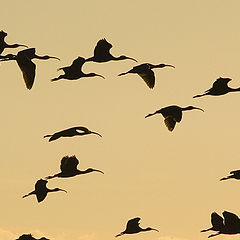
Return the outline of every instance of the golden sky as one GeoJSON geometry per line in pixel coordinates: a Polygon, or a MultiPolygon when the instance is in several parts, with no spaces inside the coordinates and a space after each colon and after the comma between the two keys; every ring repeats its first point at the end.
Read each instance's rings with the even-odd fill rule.
{"type": "MultiPolygon", "coordinates": [[[[44,61],[36,60],[37,72],[34,86],[29,92],[26,88],[20,71],[15,61],[0,63],[1,93],[1,172],[0,239],[5,240],[14,239],[24,233],[32,233],[38,238],[45,236],[53,240],[109,240],[125,229],[126,222],[133,217],[142,217],[140,226],[156,228],[160,231],[121,236],[125,239],[180,240],[198,240],[207,239],[208,233],[200,233],[201,229],[210,227],[210,214],[214,211],[220,213],[226,210],[239,214],[239,182],[233,180],[219,182],[220,178],[228,175],[229,171],[240,168],[238,156],[239,140],[239,92],[217,97],[206,96],[198,99],[191,98],[210,88],[215,79],[221,76],[231,78],[230,87],[240,87],[240,60],[239,1],[234,0],[170,1],[154,0],[146,1],[124,0],[115,2],[110,0],[94,1],[33,1],[20,1],[4,1],[1,5],[1,29],[9,33],[5,40],[9,43],[20,43],[36,48],[37,54],[60,57],[61,61],[52,60],[44,61]],[[114,56],[125,55],[138,59],[139,64],[144,62],[173,64],[176,68],[155,69],[156,87],[150,90],[138,75],[116,76],[137,64],[131,60],[103,63],[88,62],[83,67],[84,72],[95,72],[106,77],[83,78],[76,81],[61,80],[55,83],[49,80],[58,76],[57,68],[69,65],[78,55],[87,58],[93,55],[93,50],[98,40],[105,37],[113,46],[111,51],[114,56]],[[39,179],[58,172],[61,158],[65,155],[76,155],[80,161],[79,169],[91,167],[103,170],[105,175],[93,173],[68,179],[49,179],[48,188],[62,187],[69,193],[50,193],[42,203],[37,203],[34,196],[22,199],[23,195],[33,190],[35,182],[39,179]],[[203,108],[206,112],[194,111],[184,112],[182,122],[178,124],[173,132],[169,132],[165,126],[161,115],[145,119],[145,115],[173,103],[182,107],[192,105],[203,108]],[[50,143],[42,136],[73,126],[84,126],[102,134],[103,138],[93,135],[63,139],[50,143]]],[[[19,49],[6,49],[3,54],[16,53],[19,49]]],[[[229,239],[229,236],[219,236],[218,239],[229,239]]],[[[230,239],[238,239],[238,235],[230,239]]]]}

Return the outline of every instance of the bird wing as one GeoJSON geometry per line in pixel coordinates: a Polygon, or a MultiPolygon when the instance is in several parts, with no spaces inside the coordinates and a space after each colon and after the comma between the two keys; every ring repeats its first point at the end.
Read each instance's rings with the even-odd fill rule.
{"type": "Polygon", "coordinates": [[[127,222],[127,224],[126,228],[129,229],[127,228],[132,228],[138,226],[139,224],[140,218],[138,217],[131,219],[127,222]]]}
{"type": "Polygon", "coordinates": [[[71,171],[70,172],[76,169],[78,164],[79,164],[79,163],[78,159],[74,156],[64,156],[61,161],[61,163],[60,168],[62,172],[67,172],[71,171]]]}
{"type": "Polygon", "coordinates": [[[149,68],[150,69],[146,69],[145,72],[141,72],[137,74],[144,80],[148,87],[152,89],[155,85],[155,76],[153,71],[149,68]]]}
{"type": "Polygon", "coordinates": [[[103,39],[102,39],[98,41],[96,46],[94,50],[94,56],[100,56],[98,57],[104,56],[109,54],[110,50],[112,47],[112,45],[108,42],[107,42],[105,38],[103,39]]]}
{"type": "Polygon", "coordinates": [[[32,88],[34,82],[36,69],[36,66],[27,55],[26,56],[22,50],[21,52],[23,53],[18,53],[17,58],[17,63],[22,72],[25,83],[27,88],[30,89],[32,88]]]}
{"type": "Polygon", "coordinates": [[[37,181],[35,185],[35,191],[38,203],[39,202],[40,202],[44,200],[47,195],[46,187],[47,189],[46,185],[48,181],[46,180],[41,179],[37,181]]]}
{"type": "Polygon", "coordinates": [[[214,228],[214,230],[219,230],[224,226],[223,222],[223,218],[215,212],[214,211],[211,215],[211,221],[212,225],[214,228]]]}
{"type": "Polygon", "coordinates": [[[164,122],[167,127],[169,131],[173,131],[174,127],[175,129],[176,122],[172,116],[169,116],[165,118],[164,121],[164,122]]]}
{"type": "Polygon", "coordinates": [[[41,179],[37,181],[35,185],[35,190],[42,189],[40,188],[46,187],[46,185],[48,181],[46,180],[41,179]]]}
{"type": "Polygon", "coordinates": [[[224,222],[225,226],[233,226],[240,223],[240,219],[239,218],[236,214],[226,211],[224,211],[223,214],[224,218],[224,222]]]}
{"type": "Polygon", "coordinates": [[[219,78],[213,83],[212,88],[217,89],[221,88],[219,89],[221,89],[225,87],[228,87],[228,81],[226,81],[226,78],[220,78],[222,77],[219,78]]]}

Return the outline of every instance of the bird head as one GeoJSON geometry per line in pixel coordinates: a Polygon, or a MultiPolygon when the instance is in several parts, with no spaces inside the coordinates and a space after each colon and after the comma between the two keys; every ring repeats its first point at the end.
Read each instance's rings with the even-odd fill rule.
{"type": "Polygon", "coordinates": [[[122,56],[118,57],[118,60],[126,60],[127,59],[132,60],[136,62],[137,62],[137,60],[133,58],[125,56],[126,55],[120,55],[122,56]]]}
{"type": "Polygon", "coordinates": [[[102,135],[96,132],[90,131],[89,132],[90,134],[94,134],[99,136],[102,137],[102,135]]]}
{"type": "Polygon", "coordinates": [[[92,172],[95,171],[103,174],[105,173],[100,170],[95,169],[91,168],[89,168],[85,171],[88,172],[92,172]]]}
{"type": "Polygon", "coordinates": [[[150,231],[153,230],[159,232],[159,230],[149,227],[148,228],[147,226],[146,231],[150,231]]]}
{"type": "Polygon", "coordinates": [[[62,191],[66,193],[67,193],[67,191],[63,189],[59,188],[52,189],[55,191],[62,191]]]}
{"type": "Polygon", "coordinates": [[[42,59],[46,59],[44,60],[51,59],[55,59],[60,61],[61,60],[57,57],[47,55],[43,56],[39,57],[41,56],[36,56],[42,59]]]}

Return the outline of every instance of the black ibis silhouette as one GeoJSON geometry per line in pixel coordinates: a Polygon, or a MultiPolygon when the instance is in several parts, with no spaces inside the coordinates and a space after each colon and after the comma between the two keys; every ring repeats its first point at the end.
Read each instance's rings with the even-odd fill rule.
{"type": "Polygon", "coordinates": [[[105,62],[107,62],[111,60],[124,60],[129,59],[134,61],[137,62],[134,58],[128,57],[124,55],[118,56],[120,57],[114,57],[110,52],[110,48],[111,50],[112,46],[105,38],[98,41],[96,46],[94,50],[94,56],[87,59],[85,60],[88,61],[92,61],[100,63],[105,62]]]}
{"type": "Polygon", "coordinates": [[[145,82],[150,89],[154,88],[155,84],[155,76],[153,71],[152,70],[152,69],[157,68],[171,67],[176,68],[172,65],[164,64],[160,64],[154,65],[149,63],[145,63],[134,67],[130,70],[126,72],[122,73],[121,73],[117,76],[127,75],[125,74],[131,73],[135,73],[139,75],[145,82]]]}
{"type": "Polygon", "coordinates": [[[205,232],[210,230],[217,231],[217,233],[215,234],[209,235],[208,238],[209,238],[222,234],[236,234],[240,233],[240,220],[236,214],[226,211],[224,211],[223,214],[224,219],[216,213],[212,213],[211,216],[212,227],[208,229],[200,231],[203,232],[205,232]]]}
{"type": "Polygon", "coordinates": [[[49,140],[49,142],[53,141],[61,137],[70,137],[80,135],[95,134],[101,137],[103,136],[99,134],[99,133],[91,131],[85,127],[80,126],[74,127],[57,132],[51,135],[45,135],[44,138],[50,137],[49,140]]]}
{"type": "Polygon", "coordinates": [[[213,83],[212,88],[209,89],[204,92],[203,94],[199,95],[195,95],[193,98],[201,97],[207,95],[217,96],[226,94],[230,92],[235,92],[240,91],[240,88],[235,88],[237,89],[231,88],[228,85],[228,83],[233,79],[228,78],[224,78],[220,77],[213,83]]]}
{"type": "Polygon", "coordinates": [[[84,58],[80,57],[79,57],[75,59],[70,66],[60,68],[57,70],[63,70],[65,74],[64,75],[60,75],[59,77],[51,79],[51,81],[56,81],[62,79],[72,80],[76,80],[83,77],[91,77],[98,76],[104,78],[103,76],[95,73],[84,73],[82,72],[82,68],[83,64],[87,61],[84,58]]]}
{"type": "Polygon", "coordinates": [[[116,235],[115,237],[117,237],[121,236],[125,234],[132,234],[142,232],[149,231],[153,230],[158,232],[158,230],[150,227],[148,227],[144,229],[139,226],[139,222],[141,218],[137,217],[132,219],[131,219],[127,222],[126,229],[122,232],[116,235]]]}
{"type": "MultiPolygon", "coordinates": [[[[6,43],[5,40],[6,35],[7,37],[7,33],[3,31],[0,31],[0,54],[2,54],[2,52],[3,52],[5,48],[12,48],[23,47],[27,47],[26,45],[18,44],[11,44],[11,45],[6,43]]],[[[0,56],[0,58],[4,57],[6,56],[0,56]]]]}
{"type": "Polygon", "coordinates": [[[37,199],[38,202],[42,202],[46,197],[49,192],[63,191],[66,192],[64,189],[56,188],[52,189],[48,189],[46,185],[48,181],[46,180],[41,179],[37,181],[35,185],[35,190],[23,196],[23,198],[27,197],[31,195],[36,195],[37,199]]]}
{"type": "Polygon", "coordinates": [[[72,177],[77,175],[86,174],[92,172],[98,172],[103,174],[105,173],[100,170],[94,169],[93,168],[89,168],[85,170],[81,170],[77,169],[77,165],[79,164],[79,160],[75,157],[77,156],[65,156],[61,159],[61,163],[60,168],[61,172],[56,174],[55,175],[46,177],[46,179],[51,179],[57,177],[63,178],[72,177]]]}
{"type": "Polygon", "coordinates": [[[184,111],[196,109],[203,111],[204,111],[203,109],[196,107],[192,106],[184,107],[184,108],[174,105],[170,105],[172,106],[169,106],[162,108],[151,114],[146,115],[145,118],[152,116],[156,114],[160,113],[163,115],[165,124],[167,127],[169,131],[173,131],[174,128],[176,124],[176,122],[180,122],[182,118],[182,111],[184,111]]]}
{"type": "Polygon", "coordinates": [[[234,179],[238,179],[239,181],[240,177],[240,170],[235,170],[230,172],[231,175],[228,176],[220,179],[220,181],[229,179],[233,178],[234,179]]]}
{"type": "Polygon", "coordinates": [[[40,60],[55,59],[60,60],[59,58],[46,55],[42,56],[36,55],[35,50],[36,52],[35,48],[29,48],[18,52],[17,55],[10,54],[6,55],[4,59],[0,60],[3,61],[16,60],[19,67],[22,72],[23,76],[27,89],[31,89],[34,83],[36,69],[36,65],[32,62],[32,59],[42,59],[40,60]]]}
{"type": "Polygon", "coordinates": [[[15,240],[50,240],[50,239],[43,237],[42,237],[39,239],[33,237],[32,234],[25,234],[21,235],[18,239],[15,240]]]}

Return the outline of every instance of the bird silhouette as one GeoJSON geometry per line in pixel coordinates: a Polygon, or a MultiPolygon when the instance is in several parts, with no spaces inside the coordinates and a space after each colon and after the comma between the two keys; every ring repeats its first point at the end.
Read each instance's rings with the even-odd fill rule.
{"type": "Polygon", "coordinates": [[[93,169],[94,168],[89,168],[85,170],[81,170],[77,169],[77,165],[79,164],[79,160],[75,157],[77,156],[65,156],[61,159],[61,163],[60,168],[61,172],[56,174],[55,175],[46,177],[46,179],[51,179],[57,177],[63,178],[72,177],[77,175],[86,174],[94,171],[97,172],[104,174],[101,170],[93,169]]]}
{"type": "Polygon", "coordinates": [[[43,237],[42,237],[38,239],[33,237],[32,234],[25,234],[21,235],[18,239],[15,240],[50,240],[50,239],[43,237]]]}
{"type": "Polygon", "coordinates": [[[38,202],[42,202],[46,197],[49,192],[63,191],[66,192],[65,190],[59,188],[49,189],[48,189],[46,185],[48,181],[46,180],[41,179],[37,181],[35,185],[35,190],[23,196],[23,198],[27,197],[31,195],[36,195],[37,199],[38,202]]]}
{"type": "Polygon", "coordinates": [[[201,97],[207,95],[217,96],[226,94],[230,92],[235,92],[240,91],[240,88],[238,88],[234,89],[229,87],[228,84],[232,79],[228,78],[224,78],[220,77],[213,83],[212,88],[209,89],[204,92],[204,93],[200,95],[196,95],[192,98],[196,98],[201,97]]]}
{"type": "Polygon", "coordinates": [[[122,232],[116,235],[115,237],[117,237],[121,236],[125,234],[132,234],[142,232],[149,231],[153,230],[158,232],[158,230],[150,227],[148,227],[144,229],[139,226],[139,222],[141,218],[137,217],[132,219],[131,219],[127,222],[126,229],[122,232]]]}
{"type": "Polygon", "coordinates": [[[209,235],[208,238],[209,238],[222,234],[236,234],[240,233],[240,220],[236,214],[226,211],[224,211],[223,214],[224,219],[216,213],[215,212],[211,214],[211,219],[212,227],[208,229],[200,231],[203,232],[205,232],[210,230],[217,231],[217,232],[218,233],[209,235]]]}
{"type": "Polygon", "coordinates": [[[60,68],[57,70],[63,70],[65,74],[64,75],[60,75],[59,77],[51,79],[51,81],[56,81],[62,79],[72,80],[76,80],[83,77],[91,77],[98,76],[104,78],[103,76],[95,73],[83,73],[82,71],[82,67],[85,62],[85,59],[81,57],[79,57],[75,59],[70,66],[60,68]]]}
{"type": "MultiPolygon", "coordinates": [[[[18,44],[11,44],[11,45],[6,43],[5,40],[6,35],[7,37],[7,33],[3,31],[0,31],[0,54],[2,54],[2,52],[3,52],[5,48],[12,48],[23,47],[27,47],[26,45],[18,44]]],[[[0,58],[4,58],[6,56],[0,56],[0,58]]]]}
{"type": "Polygon", "coordinates": [[[94,56],[87,59],[85,60],[88,61],[92,61],[100,63],[105,62],[107,62],[113,60],[124,60],[129,59],[134,61],[137,62],[134,58],[128,57],[124,55],[118,56],[120,57],[114,57],[110,52],[110,48],[111,50],[112,46],[105,38],[98,41],[96,46],[94,50],[94,56]]]}
{"type": "Polygon", "coordinates": [[[162,113],[161,114],[163,115],[165,124],[167,127],[169,131],[173,131],[174,128],[176,124],[176,122],[180,122],[182,118],[182,111],[184,111],[196,109],[203,111],[204,111],[203,109],[196,107],[192,106],[184,107],[184,108],[174,105],[170,106],[169,106],[162,108],[151,114],[146,115],[145,118],[147,118],[156,114],[162,113]]]}
{"type": "Polygon", "coordinates": [[[32,59],[42,59],[40,60],[55,59],[60,60],[59,58],[46,55],[42,56],[36,55],[35,50],[36,52],[35,48],[29,48],[18,52],[17,55],[10,54],[6,55],[4,59],[1,59],[1,61],[3,61],[16,60],[19,67],[22,72],[23,76],[27,89],[31,89],[34,83],[36,69],[36,65],[32,62],[32,59]]]}
{"type": "Polygon", "coordinates": [[[70,137],[80,135],[95,134],[101,137],[103,136],[99,134],[99,133],[91,131],[85,127],[80,126],[74,127],[57,132],[51,135],[45,135],[44,138],[50,137],[49,140],[49,142],[53,141],[61,137],[70,137]]]}
{"type": "Polygon", "coordinates": [[[127,75],[125,74],[131,73],[135,73],[139,75],[145,82],[150,89],[154,88],[155,84],[155,76],[153,71],[152,70],[152,69],[157,68],[171,67],[175,68],[173,65],[163,64],[154,65],[149,63],[145,63],[134,67],[130,70],[126,72],[122,73],[121,73],[117,76],[127,75]]]}
{"type": "Polygon", "coordinates": [[[234,179],[238,179],[239,181],[240,177],[240,170],[233,170],[235,171],[231,171],[230,174],[232,174],[226,177],[221,178],[220,181],[229,179],[233,178],[234,179]]]}

